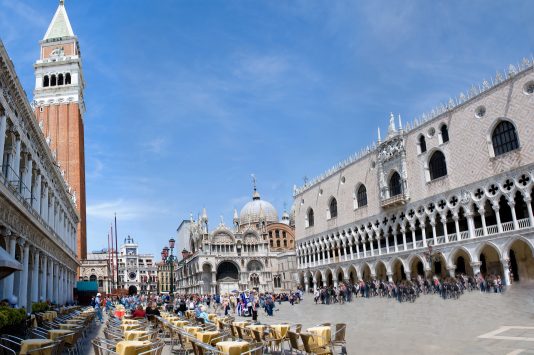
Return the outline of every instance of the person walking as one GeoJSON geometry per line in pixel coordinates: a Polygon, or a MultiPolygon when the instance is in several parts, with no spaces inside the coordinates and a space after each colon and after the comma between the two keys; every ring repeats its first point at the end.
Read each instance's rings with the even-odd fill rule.
{"type": "Polygon", "coordinates": [[[94,308],[97,314],[98,319],[101,324],[103,323],[102,309],[101,302],[101,294],[99,293],[98,292],[94,301],[94,308]]]}

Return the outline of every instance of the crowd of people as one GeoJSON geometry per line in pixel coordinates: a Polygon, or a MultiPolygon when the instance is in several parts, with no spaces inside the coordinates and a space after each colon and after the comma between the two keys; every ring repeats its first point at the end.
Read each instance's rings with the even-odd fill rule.
{"type": "Polygon", "coordinates": [[[235,292],[223,295],[202,295],[196,294],[192,295],[176,294],[172,296],[168,294],[113,296],[104,297],[99,293],[91,300],[91,304],[96,310],[98,319],[102,322],[102,313],[104,309],[107,313],[113,308],[120,305],[134,317],[144,317],[152,314],[159,315],[160,308],[183,316],[187,310],[195,311],[196,317],[208,320],[208,313],[214,313],[247,317],[257,320],[258,312],[263,310],[266,316],[272,316],[276,308],[276,303],[287,302],[291,304],[299,303],[302,299],[303,293],[299,289],[295,292],[278,294],[270,293],[260,293],[248,290],[243,292],[235,292]]]}
{"type": "Polygon", "coordinates": [[[411,280],[401,280],[397,282],[378,280],[359,281],[354,283],[348,282],[342,282],[336,287],[332,286],[319,288],[314,291],[314,302],[317,304],[329,304],[350,302],[355,298],[384,297],[395,299],[400,302],[409,301],[414,302],[417,297],[421,294],[434,294],[438,295],[444,299],[457,299],[466,291],[478,290],[484,292],[502,293],[504,290],[504,285],[499,275],[490,274],[485,277],[481,274],[477,274],[475,277],[461,274],[456,277],[448,277],[441,279],[436,276],[430,279],[419,276],[411,280]]]}

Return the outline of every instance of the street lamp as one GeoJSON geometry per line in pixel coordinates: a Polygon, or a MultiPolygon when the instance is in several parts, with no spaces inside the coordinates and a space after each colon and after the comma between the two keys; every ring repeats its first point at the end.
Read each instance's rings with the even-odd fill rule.
{"type": "Polygon", "coordinates": [[[173,250],[175,245],[175,241],[172,237],[170,240],[169,238],[169,247],[165,246],[162,251],[161,253],[162,259],[164,263],[170,266],[170,294],[172,295],[174,291],[173,278],[174,280],[173,270],[174,262],[178,259],[173,254],[173,250]],[[169,255],[169,251],[170,249],[170,253],[169,255]]]}

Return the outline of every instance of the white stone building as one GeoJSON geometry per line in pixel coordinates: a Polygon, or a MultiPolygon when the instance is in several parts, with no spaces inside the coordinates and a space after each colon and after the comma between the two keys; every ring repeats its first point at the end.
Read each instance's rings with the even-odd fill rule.
{"type": "Polygon", "coordinates": [[[0,247],[5,249],[23,265],[23,270],[15,273],[0,282],[0,298],[6,298],[15,295],[18,299],[18,305],[30,308],[33,301],[48,300],[61,304],[73,301],[73,291],[78,263],[76,256],[78,214],[72,194],[72,189],[67,184],[36,119],[10,59],[2,42],[0,42],[0,158],[2,162],[0,174],[0,247]]]}
{"type": "Polygon", "coordinates": [[[534,174],[534,74],[532,62],[526,59],[518,66],[510,66],[506,74],[498,74],[493,80],[471,88],[467,93],[413,122],[402,127],[401,118],[390,118],[387,136],[381,139],[379,130],[377,143],[337,165],[321,176],[294,190],[294,202],[299,275],[300,283],[308,289],[325,285],[336,285],[340,281],[374,278],[397,280],[421,274],[454,275],[460,273],[475,274],[479,272],[501,274],[508,284],[511,270],[516,281],[534,278],[534,220],[532,212],[532,193],[534,174]],[[433,257],[427,257],[431,246],[433,257]]]}
{"type": "Polygon", "coordinates": [[[296,271],[293,230],[288,213],[283,213],[282,221],[278,220],[278,213],[271,203],[262,199],[254,187],[253,198],[241,210],[240,215],[234,210],[233,227],[227,227],[222,221],[215,230],[208,232],[208,218],[205,210],[196,222],[191,219],[189,245],[191,255],[179,262],[176,273],[177,283],[175,289],[177,293],[224,294],[236,290],[256,289],[261,292],[278,292],[294,290],[296,286],[294,275],[296,271]]]}

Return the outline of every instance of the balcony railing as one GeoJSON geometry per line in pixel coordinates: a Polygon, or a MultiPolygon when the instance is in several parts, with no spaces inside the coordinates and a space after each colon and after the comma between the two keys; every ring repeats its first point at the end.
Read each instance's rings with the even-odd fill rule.
{"type": "Polygon", "coordinates": [[[401,193],[401,194],[396,195],[380,201],[380,206],[383,208],[391,207],[404,204],[408,201],[408,197],[405,193],[401,193]]]}

